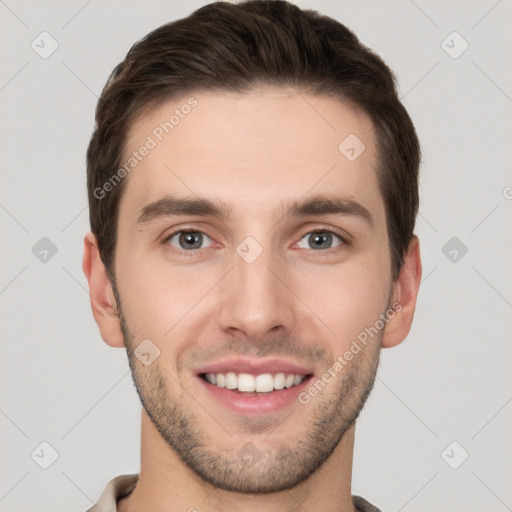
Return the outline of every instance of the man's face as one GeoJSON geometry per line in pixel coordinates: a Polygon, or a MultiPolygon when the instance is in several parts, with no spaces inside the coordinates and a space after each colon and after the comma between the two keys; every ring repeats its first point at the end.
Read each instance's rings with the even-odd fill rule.
{"type": "Polygon", "coordinates": [[[378,188],[376,170],[378,163],[375,133],[367,117],[337,100],[280,89],[259,89],[247,94],[217,93],[192,94],[198,104],[166,133],[155,129],[188,100],[168,102],[137,122],[131,131],[126,157],[148,142],[148,135],[156,144],[129,174],[120,206],[115,263],[118,299],[131,368],[144,408],[167,443],[197,475],[219,488],[244,492],[269,492],[291,487],[307,478],[331,455],[347,428],[353,424],[373,385],[379,358],[382,330],[368,338],[349,362],[343,357],[363,330],[374,325],[390,306],[392,282],[384,203],[378,188]],[[203,199],[226,207],[225,218],[198,209],[183,213],[175,212],[163,199],[203,199]],[[296,203],[300,206],[321,196],[342,201],[344,207],[335,211],[289,209],[296,203]],[[309,389],[328,372],[331,378],[314,392],[309,389]],[[138,359],[133,351],[145,339],[144,355],[138,359]],[[362,146],[355,146],[353,135],[365,144],[365,150],[355,159],[362,146]],[[235,385],[247,390],[257,386],[262,392],[240,392],[235,385]]]}

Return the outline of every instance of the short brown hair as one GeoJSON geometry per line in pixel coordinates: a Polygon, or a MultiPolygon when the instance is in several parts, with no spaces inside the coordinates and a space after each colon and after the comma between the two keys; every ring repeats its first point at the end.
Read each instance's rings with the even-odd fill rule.
{"type": "Polygon", "coordinates": [[[113,277],[119,205],[126,179],[99,198],[97,192],[121,166],[128,132],[139,117],[165,101],[184,94],[203,91],[248,91],[260,85],[270,85],[292,87],[315,94],[331,96],[349,103],[367,114],[376,128],[379,159],[378,180],[386,211],[393,279],[398,278],[413,232],[419,203],[418,180],[420,157],[420,146],[412,121],[399,99],[393,73],[380,57],[363,45],[351,31],[339,22],[312,10],[303,10],[285,0],[250,0],[239,3],[215,2],[198,9],[188,17],[161,26],[134,44],[123,61],[114,68],[103,90],[96,109],[96,123],[87,152],[87,177],[91,230],[97,237],[101,257],[109,274],[113,277]]]}

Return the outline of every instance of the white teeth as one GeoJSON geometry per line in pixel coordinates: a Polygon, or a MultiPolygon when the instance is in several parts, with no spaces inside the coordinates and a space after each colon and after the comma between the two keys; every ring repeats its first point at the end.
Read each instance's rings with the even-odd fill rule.
{"type": "Polygon", "coordinates": [[[268,373],[255,375],[244,373],[237,374],[233,372],[225,373],[211,373],[205,374],[205,378],[208,382],[221,388],[226,388],[230,390],[237,390],[241,392],[245,392],[252,393],[256,392],[261,393],[267,393],[276,390],[280,390],[284,388],[290,388],[298,385],[305,379],[305,375],[293,374],[285,374],[281,372],[276,374],[272,374],[268,373]]]}
{"type": "MultiPolygon", "coordinates": [[[[224,388],[225,386],[225,378],[224,374],[220,373],[216,374],[207,374],[207,376],[210,375],[215,375],[216,379],[216,385],[219,387],[224,388]]],[[[214,382],[209,381],[212,383],[214,382]]]]}
{"type": "Polygon", "coordinates": [[[279,390],[283,389],[285,386],[285,377],[284,373],[279,373],[274,376],[274,389],[279,390]]]}
{"type": "Polygon", "coordinates": [[[238,383],[236,374],[232,372],[229,372],[225,374],[225,387],[228,389],[232,390],[237,388],[238,383]]]}
{"type": "Polygon", "coordinates": [[[256,392],[269,392],[273,391],[274,387],[274,380],[272,374],[260,374],[255,378],[256,384],[256,392]]]}
{"type": "Polygon", "coordinates": [[[244,392],[254,392],[255,390],[255,377],[249,374],[239,374],[238,377],[238,390],[244,392]]]}

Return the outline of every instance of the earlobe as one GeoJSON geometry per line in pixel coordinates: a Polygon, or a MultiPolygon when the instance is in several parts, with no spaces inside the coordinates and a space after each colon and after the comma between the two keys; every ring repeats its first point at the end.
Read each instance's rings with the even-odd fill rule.
{"type": "Polygon", "coordinates": [[[385,328],[382,340],[382,347],[387,348],[394,347],[403,341],[409,333],[413,320],[416,304],[417,296],[421,280],[422,270],[421,260],[419,248],[419,238],[414,234],[409,246],[408,251],[404,258],[404,262],[399,276],[394,285],[394,290],[391,302],[391,307],[396,303],[399,305],[394,316],[388,323],[385,328]]]}
{"type": "Polygon", "coordinates": [[[117,305],[110,280],[103,262],[100,256],[96,238],[94,234],[90,232],[84,237],[84,245],[83,262],[82,267],[89,284],[89,291],[91,306],[94,318],[99,328],[103,340],[109,345],[113,347],[124,347],[124,340],[117,311],[117,305]]]}

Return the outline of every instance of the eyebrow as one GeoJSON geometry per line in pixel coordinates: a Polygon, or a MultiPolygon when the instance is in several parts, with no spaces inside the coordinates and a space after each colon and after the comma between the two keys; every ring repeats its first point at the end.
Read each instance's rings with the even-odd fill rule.
{"type": "MultiPolygon", "coordinates": [[[[155,219],[176,216],[194,215],[217,218],[223,220],[229,220],[233,207],[220,200],[213,201],[203,198],[181,198],[166,196],[143,207],[137,221],[138,225],[147,223],[155,219]]],[[[325,194],[319,194],[302,201],[289,201],[281,204],[282,217],[299,217],[329,215],[338,215],[359,218],[374,227],[374,220],[371,214],[365,207],[353,200],[342,196],[325,194]]]]}

